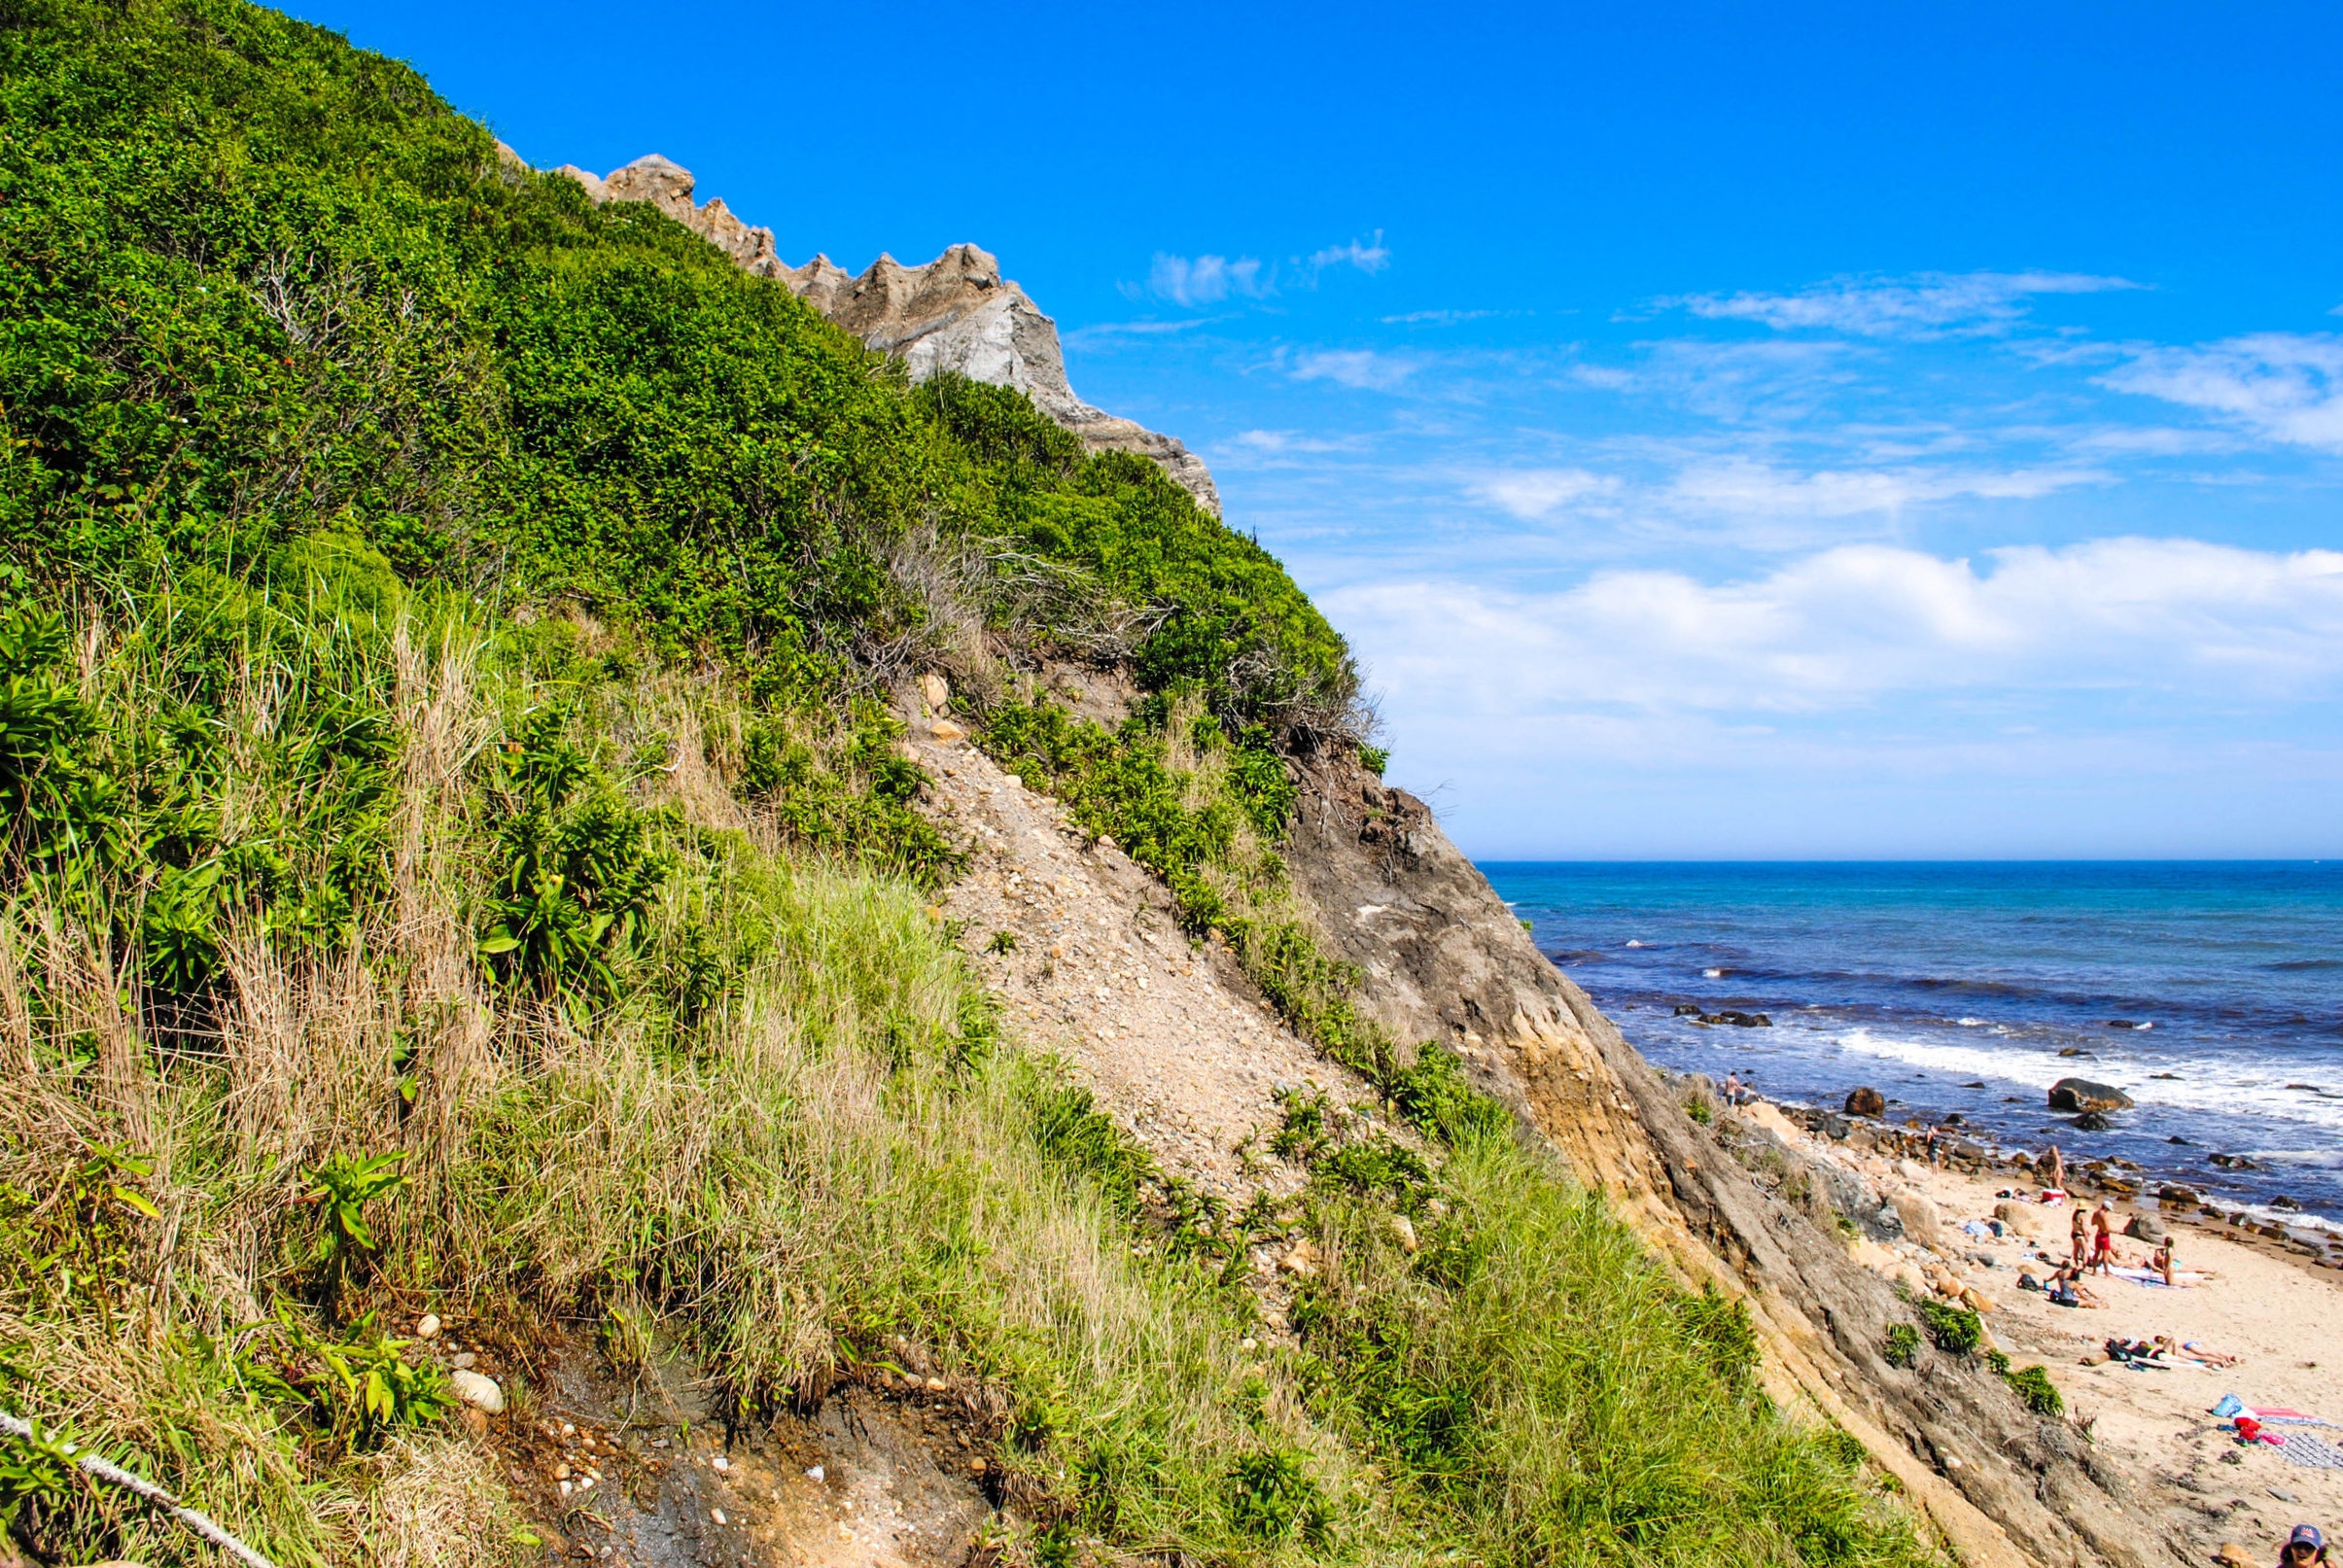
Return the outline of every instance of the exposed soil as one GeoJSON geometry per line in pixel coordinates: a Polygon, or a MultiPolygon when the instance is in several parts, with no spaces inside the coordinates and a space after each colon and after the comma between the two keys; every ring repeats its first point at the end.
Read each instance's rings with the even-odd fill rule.
{"type": "Polygon", "coordinates": [[[784,1415],[766,1431],[729,1443],[691,1384],[669,1364],[634,1379],[617,1379],[584,1335],[573,1335],[539,1371],[544,1392],[527,1411],[498,1421],[493,1436],[514,1499],[535,1517],[549,1558],[647,1568],[960,1568],[976,1551],[993,1507],[982,1479],[984,1422],[971,1409],[970,1392],[874,1372],[868,1383],[842,1386],[811,1415],[784,1415]]]}

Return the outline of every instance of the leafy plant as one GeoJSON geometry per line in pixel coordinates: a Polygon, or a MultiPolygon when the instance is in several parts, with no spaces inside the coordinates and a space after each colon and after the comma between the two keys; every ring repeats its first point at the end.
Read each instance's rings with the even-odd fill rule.
{"type": "Polygon", "coordinates": [[[1018,935],[1014,930],[1000,929],[995,931],[986,944],[986,951],[997,956],[1004,956],[1015,952],[1018,947],[1018,935]]]}
{"type": "Polygon", "coordinates": [[[280,1302],[271,1324],[273,1360],[248,1348],[240,1365],[246,1379],[275,1398],[308,1404],[320,1426],[347,1452],[365,1451],[378,1446],[390,1432],[439,1420],[457,1402],[445,1375],[432,1362],[409,1362],[402,1353],[409,1342],[387,1338],[376,1330],[376,1314],[370,1312],[354,1324],[349,1339],[333,1339],[313,1331],[295,1307],[280,1302]]]}
{"type": "Polygon", "coordinates": [[[37,1414],[27,1414],[28,1438],[0,1437],[0,1537],[24,1525],[28,1534],[47,1535],[46,1521],[66,1512],[84,1488],[75,1460],[87,1448],[68,1428],[45,1424],[37,1414]]]}
{"type": "Polygon", "coordinates": [[[2028,1409],[2041,1415],[2054,1417],[2063,1413],[2064,1406],[2063,1399],[2043,1366],[2035,1365],[2005,1374],[2007,1379],[2028,1409]]]}
{"type": "Polygon", "coordinates": [[[1920,1303],[1919,1309],[1931,1339],[1939,1348],[1953,1354],[1965,1354],[1975,1350],[1982,1341],[1983,1331],[1979,1313],[1928,1298],[1920,1303]]]}
{"type": "Polygon", "coordinates": [[[362,1157],[345,1152],[335,1154],[308,1172],[313,1185],[309,1201],[321,1206],[320,1224],[312,1244],[312,1260],[326,1272],[330,1287],[337,1286],[356,1259],[373,1251],[375,1242],[363,1211],[367,1202],[398,1188],[406,1178],[398,1168],[406,1157],[402,1151],[362,1157]]]}
{"type": "Polygon", "coordinates": [[[1910,1324],[1899,1323],[1889,1327],[1883,1349],[1883,1359],[1891,1366],[1909,1370],[1915,1366],[1920,1342],[1919,1331],[1910,1324]]]}
{"type": "Polygon", "coordinates": [[[1308,1470],[1304,1456],[1289,1449],[1249,1453],[1239,1457],[1231,1476],[1231,1517],[1240,1532],[1264,1540],[1276,1541],[1299,1538],[1314,1547],[1324,1547],[1330,1534],[1331,1516],[1323,1492],[1308,1470]]]}

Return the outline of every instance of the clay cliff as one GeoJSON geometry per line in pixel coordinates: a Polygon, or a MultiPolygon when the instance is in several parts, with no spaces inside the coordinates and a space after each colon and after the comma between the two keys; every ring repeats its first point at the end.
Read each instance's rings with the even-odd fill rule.
{"type": "Polygon", "coordinates": [[[954,245],[926,265],[907,267],[884,254],[859,276],[853,276],[822,255],[791,268],[777,254],[772,229],[745,225],[718,197],[695,204],[693,175],[662,156],[647,155],[604,177],[568,165],[556,171],[580,183],[595,201],[643,200],[702,235],[750,272],[776,279],[873,349],[900,359],[915,381],[947,371],[1024,392],[1042,412],[1080,438],[1088,451],[1127,451],[1154,461],[1216,518],[1222,510],[1207,466],[1176,439],[1105,412],[1079,399],[1068,385],[1057,328],[1016,282],[1002,278],[997,258],[972,244],[954,245]]]}

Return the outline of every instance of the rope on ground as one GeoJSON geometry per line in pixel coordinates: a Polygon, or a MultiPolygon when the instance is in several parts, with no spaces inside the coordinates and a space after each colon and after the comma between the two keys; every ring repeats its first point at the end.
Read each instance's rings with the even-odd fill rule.
{"type": "MultiPolygon", "coordinates": [[[[198,1510],[183,1505],[172,1493],[92,1453],[85,1452],[74,1455],[74,1464],[92,1478],[128,1490],[177,1519],[181,1524],[253,1568],[277,1568],[269,1559],[232,1535],[198,1510]]],[[[26,1442],[34,1441],[34,1433],[30,1422],[0,1410],[0,1432],[26,1442]]]]}

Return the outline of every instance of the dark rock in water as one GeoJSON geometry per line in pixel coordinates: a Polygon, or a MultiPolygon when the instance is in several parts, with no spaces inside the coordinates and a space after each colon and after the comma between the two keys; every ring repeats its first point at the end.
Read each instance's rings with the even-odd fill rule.
{"type": "Polygon", "coordinates": [[[2132,1108],[2135,1101],[2117,1088],[2070,1076],[2056,1082],[2048,1092],[2048,1108],[2058,1112],[2103,1112],[2132,1108]]]}
{"type": "Polygon", "coordinates": [[[2192,1142],[2180,1134],[2173,1134],[2168,1137],[2168,1143],[2175,1145],[2189,1146],[2192,1142]]]}
{"type": "Polygon", "coordinates": [[[2152,1074],[2151,1079],[2167,1081],[2181,1081],[2181,1075],[2168,1072],[2152,1074]]]}
{"type": "Polygon", "coordinates": [[[1960,1126],[1963,1122],[1963,1117],[1959,1112],[1947,1113],[1943,1120],[1943,1126],[1960,1126]]]}
{"type": "Polygon", "coordinates": [[[2106,1027],[2114,1028],[2133,1029],[2141,1027],[2137,1021],[2118,1019],[2106,1020],[2106,1027]]]}
{"type": "Polygon", "coordinates": [[[1976,1081],[1967,1083],[1960,1086],[1965,1089],[1983,1089],[1987,1085],[1982,1081],[1976,1081]]]}
{"type": "Polygon", "coordinates": [[[2299,1210],[2300,1205],[2298,1202],[2286,1195],[2281,1195],[2270,1199],[2270,1207],[2278,1209],[2299,1210]]]}
{"type": "Polygon", "coordinates": [[[2090,1132],[2108,1131],[2114,1125],[2106,1115],[2094,1110],[2084,1112],[2073,1118],[2071,1125],[2080,1131],[2090,1132]]]}
{"type": "Polygon", "coordinates": [[[2160,1200],[2183,1204],[2193,1204],[2201,1202],[2201,1195],[2194,1189],[2179,1184],[2166,1184],[2159,1187],[2157,1195],[2160,1200]]]}
{"type": "Polygon", "coordinates": [[[1843,1108],[1846,1115],[1857,1116],[1877,1117],[1883,1115],[1886,1107],[1885,1099],[1878,1090],[1868,1087],[1859,1087],[1849,1092],[1845,1098],[1843,1108]]]}
{"type": "Polygon", "coordinates": [[[1703,1009],[1696,1004],[1686,1003],[1676,1005],[1672,1011],[1672,1016],[1679,1017],[1702,1017],[1703,1009]]]}
{"type": "Polygon", "coordinates": [[[2236,1170],[2256,1170],[2262,1168],[2247,1156],[2222,1153],[2216,1153],[2208,1157],[2208,1162],[2218,1167],[2236,1170]]]}
{"type": "Polygon", "coordinates": [[[1772,1028],[1769,1016],[1762,1013],[1752,1013],[1735,1010],[1722,1010],[1706,1021],[1745,1028],[1772,1028]]]}
{"type": "Polygon", "coordinates": [[[2170,1233],[2160,1219],[2147,1211],[2134,1214],[2123,1230],[2123,1235],[2152,1244],[2167,1240],[2170,1233]]]}

